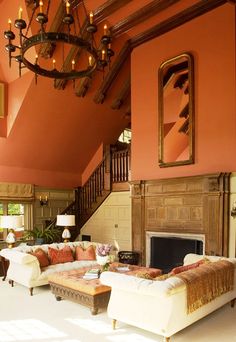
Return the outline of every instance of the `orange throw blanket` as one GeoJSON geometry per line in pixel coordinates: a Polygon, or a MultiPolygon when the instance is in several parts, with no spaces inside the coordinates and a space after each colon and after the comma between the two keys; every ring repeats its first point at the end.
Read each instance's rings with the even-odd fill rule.
{"type": "Polygon", "coordinates": [[[234,264],[226,260],[221,260],[205,264],[204,264],[195,269],[186,271],[174,276],[179,278],[185,282],[187,289],[187,313],[191,313],[203,305],[208,303],[217,297],[229,291],[233,290],[234,282],[234,264]]]}

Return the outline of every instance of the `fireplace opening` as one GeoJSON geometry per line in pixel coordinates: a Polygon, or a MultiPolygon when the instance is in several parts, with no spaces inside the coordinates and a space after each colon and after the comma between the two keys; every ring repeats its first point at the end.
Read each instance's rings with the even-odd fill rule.
{"type": "Polygon", "coordinates": [[[178,237],[160,237],[152,236],[150,239],[150,267],[158,268],[162,269],[163,273],[167,273],[171,271],[172,268],[182,265],[183,263],[184,256],[189,253],[193,253],[203,255],[203,241],[195,239],[182,238],[178,237]]]}

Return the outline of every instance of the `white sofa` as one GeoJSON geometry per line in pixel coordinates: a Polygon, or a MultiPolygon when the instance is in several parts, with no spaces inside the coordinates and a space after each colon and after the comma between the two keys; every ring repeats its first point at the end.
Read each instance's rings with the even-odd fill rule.
{"type": "MultiPolygon", "coordinates": [[[[212,312],[230,301],[233,307],[236,296],[236,270],[234,273],[234,290],[225,293],[191,313],[187,315],[187,306],[186,285],[182,280],[175,276],[173,276],[162,281],[157,281],[149,280],[112,272],[103,272],[100,279],[102,283],[112,287],[111,295],[108,307],[108,315],[113,321],[113,329],[117,320],[152,332],[157,334],[163,336],[165,341],[169,341],[172,335],[212,312]]],[[[184,259],[184,266],[199,261],[203,257],[195,254],[187,254],[184,259]]],[[[220,257],[212,256],[205,256],[212,261],[219,260],[220,257]]],[[[226,259],[230,261],[236,266],[236,259],[226,259]]]]}
{"type": "Polygon", "coordinates": [[[30,294],[33,295],[33,288],[39,286],[48,284],[48,275],[57,272],[81,268],[84,267],[92,266],[97,264],[96,260],[90,261],[76,261],[51,265],[41,269],[38,259],[34,256],[28,253],[34,251],[39,248],[43,249],[46,253],[48,250],[48,246],[57,249],[62,249],[65,245],[70,246],[73,252],[76,246],[82,246],[85,248],[93,244],[96,248],[97,243],[93,242],[77,241],[75,242],[61,243],[57,243],[40,245],[30,246],[24,245],[20,246],[10,249],[3,249],[0,251],[0,255],[9,261],[9,266],[7,272],[7,277],[12,285],[13,287],[14,281],[23,285],[30,289],[30,294]]]}

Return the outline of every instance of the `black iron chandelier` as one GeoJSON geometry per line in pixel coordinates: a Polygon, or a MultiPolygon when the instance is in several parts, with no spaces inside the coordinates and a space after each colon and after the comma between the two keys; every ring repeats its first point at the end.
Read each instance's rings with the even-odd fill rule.
{"type": "Polygon", "coordinates": [[[60,32],[46,31],[46,25],[49,19],[51,0],[47,0],[44,5],[43,1],[34,0],[33,3],[32,14],[28,26],[23,18],[23,10],[19,7],[18,17],[14,22],[14,27],[19,31],[19,45],[15,44],[16,35],[12,30],[12,24],[10,18],[8,22],[9,28],[4,33],[5,38],[9,41],[6,47],[9,57],[9,66],[11,67],[12,59],[19,63],[19,74],[21,77],[21,71],[24,67],[30,70],[35,74],[36,81],[38,75],[54,79],[73,80],[91,75],[96,70],[100,70],[104,72],[105,67],[110,65],[110,61],[114,53],[111,47],[111,39],[110,32],[106,24],[98,48],[93,35],[97,32],[97,27],[94,22],[93,12],[87,13],[83,0],[69,0],[71,1],[62,0],[60,5],[63,11],[62,22],[60,28],[60,32]],[[56,60],[53,58],[52,63],[45,63],[45,57],[42,53],[42,47],[48,44],[55,47],[62,45],[60,56],[61,66],[58,71],[56,60]],[[65,45],[69,45],[70,48],[74,48],[74,56],[72,54],[69,66],[65,62],[65,45]],[[33,22],[35,19],[39,25],[38,33],[29,37],[28,34],[33,22]],[[33,61],[28,57],[29,51],[33,46],[36,50],[36,54],[33,61]],[[83,24],[80,23],[81,13],[81,7],[79,12],[79,4],[83,7],[84,20],[83,24]],[[81,66],[79,57],[83,51],[86,55],[81,66]]]}

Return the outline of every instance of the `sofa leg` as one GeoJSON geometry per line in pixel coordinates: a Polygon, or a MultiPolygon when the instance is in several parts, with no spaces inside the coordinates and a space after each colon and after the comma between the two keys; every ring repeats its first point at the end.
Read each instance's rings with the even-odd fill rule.
{"type": "Polygon", "coordinates": [[[13,280],[9,280],[9,285],[10,283],[11,287],[14,287],[14,281],[13,280]]]}
{"type": "Polygon", "coordinates": [[[116,324],[117,320],[116,319],[112,319],[112,329],[115,330],[116,328],[116,324]]]}
{"type": "Polygon", "coordinates": [[[30,294],[30,296],[33,296],[33,288],[29,288],[30,294]]]}
{"type": "Polygon", "coordinates": [[[170,342],[170,337],[164,337],[164,342],[170,342]]]}
{"type": "Polygon", "coordinates": [[[231,308],[233,308],[235,304],[236,299],[235,297],[232,301],[231,299],[231,308]]]}

